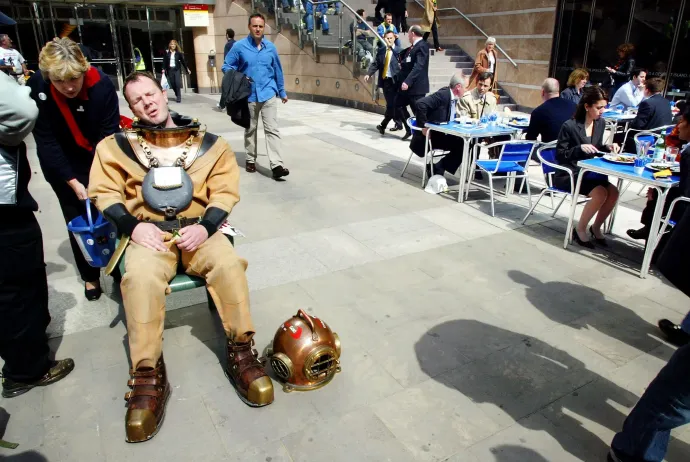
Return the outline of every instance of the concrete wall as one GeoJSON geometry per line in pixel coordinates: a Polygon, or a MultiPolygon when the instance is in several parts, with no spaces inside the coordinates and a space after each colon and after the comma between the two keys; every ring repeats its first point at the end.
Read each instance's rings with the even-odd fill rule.
{"type": "MultiPolygon", "coordinates": [[[[498,43],[517,64],[517,69],[499,53],[498,81],[519,105],[533,108],[541,104],[540,85],[548,75],[549,62],[551,53],[556,15],[556,0],[443,0],[438,3],[440,8],[455,7],[464,13],[490,36],[494,36],[498,43]]],[[[484,46],[485,37],[467,21],[455,14],[442,13],[439,32],[442,43],[458,45],[473,57],[484,46]]],[[[421,15],[421,10],[416,4],[407,3],[410,16],[421,15]]]]}
{"type": "MultiPolygon", "coordinates": [[[[319,63],[313,58],[311,47],[299,48],[296,34],[287,29],[282,33],[277,33],[270,18],[266,26],[266,35],[278,48],[285,78],[285,86],[288,93],[303,99],[308,95],[315,96],[315,100],[328,101],[359,107],[363,104],[379,106],[372,99],[370,91],[371,85],[354,78],[351,71],[351,63],[340,65],[337,52],[321,53],[319,63]]],[[[212,87],[218,87],[223,78],[220,70],[223,60],[222,52],[225,42],[225,30],[229,27],[236,32],[235,40],[245,39],[248,33],[247,24],[250,7],[250,2],[217,0],[215,6],[210,8],[210,24],[208,28],[194,28],[194,46],[199,92],[210,93],[212,87]],[[208,65],[208,50],[213,48],[216,52],[217,67],[215,71],[208,65]]]]}

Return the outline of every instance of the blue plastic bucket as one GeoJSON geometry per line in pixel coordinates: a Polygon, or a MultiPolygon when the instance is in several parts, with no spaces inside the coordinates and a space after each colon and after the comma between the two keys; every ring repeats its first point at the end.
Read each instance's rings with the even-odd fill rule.
{"type": "Polygon", "coordinates": [[[89,265],[93,267],[106,267],[115,248],[116,242],[116,228],[99,213],[94,221],[92,217],[90,200],[86,199],[86,214],[73,219],[67,225],[68,229],[73,235],[89,265]]]}

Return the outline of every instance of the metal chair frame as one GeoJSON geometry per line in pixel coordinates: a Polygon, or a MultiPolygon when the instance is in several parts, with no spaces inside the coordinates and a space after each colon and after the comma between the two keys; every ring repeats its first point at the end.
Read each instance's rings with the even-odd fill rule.
{"type": "MultiPolygon", "coordinates": [[[[537,150],[537,154],[542,166],[542,170],[547,188],[543,189],[537,199],[534,203],[521,222],[524,225],[528,218],[533,213],[543,196],[548,193],[551,198],[553,211],[551,217],[555,216],[567,197],[572,197],[572,192],[575,188],[575,181],[573,173],[571,169],[549,161],[544,158],[542,154],[544,150],[556,149],[556,141],[540,146],[537,150]],[[554,188],[552,182],[552,177],[555,172],[550,172],[546,173],[543,168],[545,165],[556,170],[560,170],[566,172],[570,178],[571,191],[570,193],[554,188]],[[555,208],[553,206],[553,198],[554,194],[562,194],[563,196],[555,208]]],[[[589,197],[583,197],[585,198],[577,203],[583,203],[588,201],[589,197]]]]}
{"type": "Polygon", "coordinates": [[[671,219],[672,213],[675,207],[678,202],[686,202],[690,203],[690,197],[680,196],[672,201],[670,205],[666,215],[661,221],[661,226],[659,231],[655,243],[655,247],[659,243],[662,237],[666,233],[666,228],[670,226],[671,228],[675,227],[676,223],[671,219]]]}
{"type": "MultiPolygon", "coordinates": [[[[477,144],[474,146],[474,150],[471,167],[468,174],[472,175],[478,170],[487,174],[489,178],[489,189],[491,204],[491,215],[495,217],[494,191],[493,184],[494,176],[500,168],[503,161],[505,163],[510,162],[519,164],[524,162],[522,174],[518,174],[518,171],[509,171],[505,177],[496,177],[500,180],[512,180],[522,178],[521,189],[525,184],[527,188],[529,206],[532,207],[532,202],[529,181],[529,164],[534,148],[538,143],[531,140],[509,140],[507,141],[500,141],[489,145],[477,144]],[[496,162],[495,168],[492,172],[482,166],[481,160],[478,160],[479,150],[483,147],[488,149],[501,146],[501,152],[496,162]],[[522,145],[531,145],[531,148],[524,161],[519,160],[503,160],[504,155],[509,156],[516,156],[519,154],[504,151],[507,145],[517,146],[522,145]]],[[[466,199],[469,192],[468,187],[466,193],[466,199]]],[[[508,185],[513,183],[510,181],[508,185]]],[[[483,187],[483,185],[477,185],[483,187]]]]}
{"type": "MultiPolygon", "coordinates": [[[[428,148],[426,154],[424,165],[422,169],[422,180],[421,187],[424,188],[427,180],[426,176],[427,172],[426,166],[431,164],[433,169],[433,159],[443,157],[450,152],[438,149],[434,150],[431,141],[431,137],[428,138],[428,148]]],[[[412,131],[417,131],[421,133],[422,129],[416,125],[416,117],[411,117],[407,119],[408,125],[412,131]]],[[[410,151],[410,155],[404,167],[401,172],[400,176],[403,177],[405,172],[414,156],[416,156],[415,152],[410,151]]]]}

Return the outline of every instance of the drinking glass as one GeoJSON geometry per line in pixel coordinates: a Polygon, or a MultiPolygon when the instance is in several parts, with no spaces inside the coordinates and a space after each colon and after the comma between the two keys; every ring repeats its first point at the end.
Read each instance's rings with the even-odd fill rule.
{"type": "Polygon", "coordinates": [[[665,162],[669,163],[673,163],[678,162],[679,148],[677,147],[667,147],[665,152],[665,156],[664,158],[665,162]]]}

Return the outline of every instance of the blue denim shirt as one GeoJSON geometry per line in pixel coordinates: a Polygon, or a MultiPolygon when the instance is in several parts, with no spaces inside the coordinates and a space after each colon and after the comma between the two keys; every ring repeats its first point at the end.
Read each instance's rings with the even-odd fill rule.
{"type": "Polygon", "coordinates": [[[282,68],[277,50],[274,44],[263,38],[259,48],[257,48],[252,37],[248,35],[246,39],[237,41],[225,58],[222,68],[223,74],[231,69],[241,72],[253,80],[251,92],[247,102],[264,102],[278,95],[282,98],[287,97],[284,87],[284,80],[282,68]]]}

